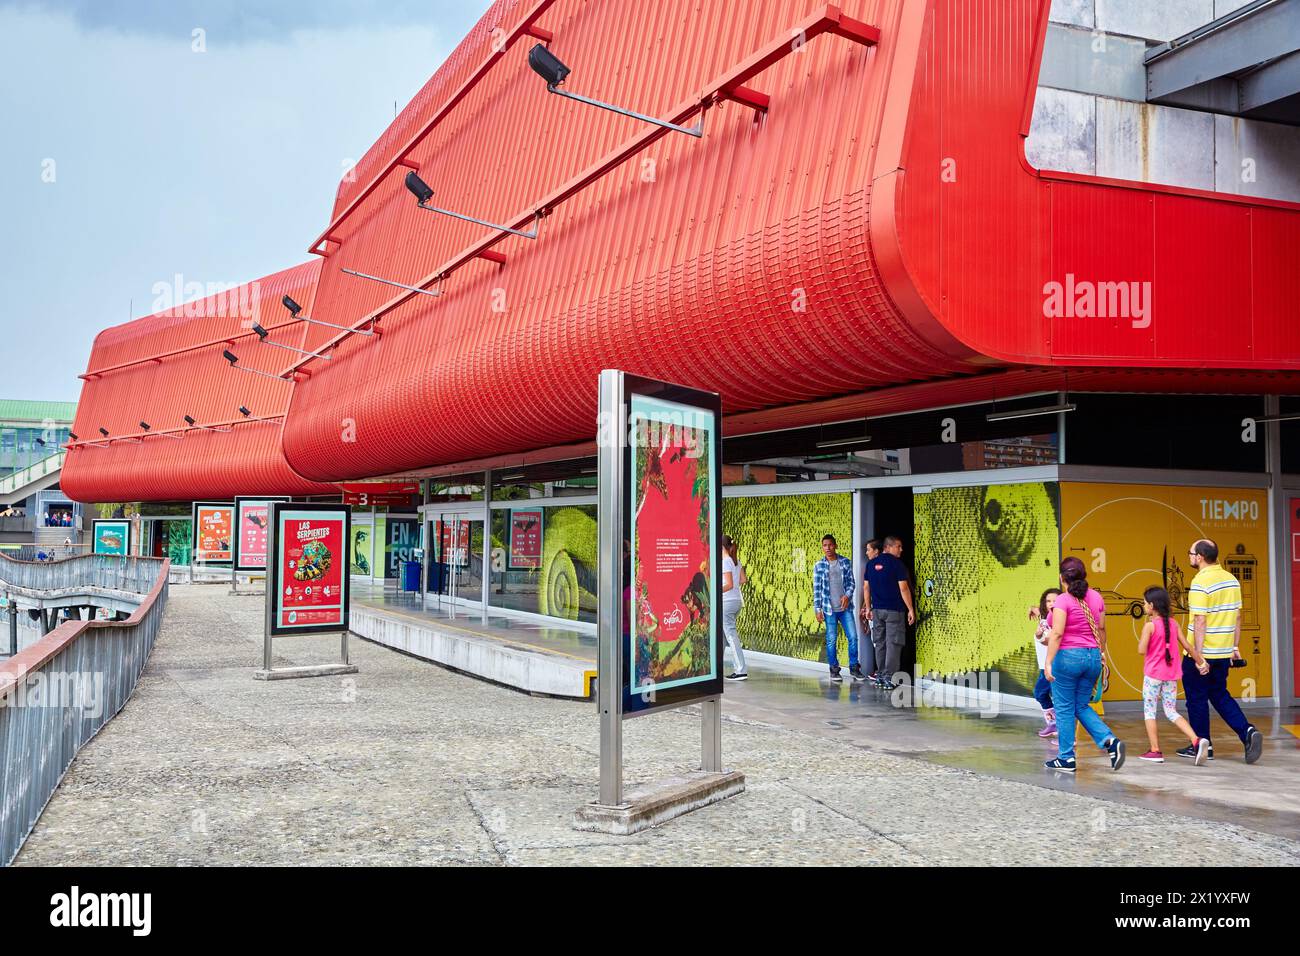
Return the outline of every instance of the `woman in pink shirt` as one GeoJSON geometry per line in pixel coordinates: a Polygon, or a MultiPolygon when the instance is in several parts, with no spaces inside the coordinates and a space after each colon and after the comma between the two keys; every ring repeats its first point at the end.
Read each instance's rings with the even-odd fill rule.
{"type": "Polygon", "coordinates": [[[1160,749],[1157,725],[1157,701],[1162,704],[1165,716],[1190,740],[1194,751],[1194,764],[1201,767],[1206,761],[1210,744],[1208,739],[1198,737],[1186,720],[1178,714],[1176,706],[1177,688],[1182,669],[1181,661],[1184,648],[1190,653],[1192,649],[1177,624],[1170,616],[1170,598],[1164,587],[1152,586],[1144,592],[1144,607],[1148,620],[1139,639],[1138,651],[1145,656],[1143,691],[1144,718],[1150,749],[1140,759],[1163,764],[1164,758],[1160,749]]]}
{"type": "Polygon", "coordinates": [[[1067,772],[1076,771],[1075,746],[1076,718],[1099,747],[1108,752],[1112,770],[1118,770],[1125,761],[1125,746],[1090,706],[1094,688],[1102,672],[1106,638],[1104,600],[1098,591],[1089,588],[1083,561],[1071,555],[1060,564],[1060,581],[1065,592],[1057,597],[1052,610],[1052,624],[1044,675],[1052,684],[1052,695],[1057,722],[1059,756],[1045,763],[1048,769],[1067,772]]]}

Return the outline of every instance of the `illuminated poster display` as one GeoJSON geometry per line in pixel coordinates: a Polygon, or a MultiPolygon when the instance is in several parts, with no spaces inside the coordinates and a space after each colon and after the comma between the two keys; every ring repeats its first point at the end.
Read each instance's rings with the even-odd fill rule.
{"type": "Polygon", "coordinates": [[[350,538],[350,506],[276,502],[271,507],[273,561],[270,566],[269,593],[274,595],[271,634],[305,633],[347,630],[349,605],[349,578],[347,572],[347,555],[350,538]]]}
{"type": "Polygon", "coordinates": [[[1062,556],[1075,555],[1085,562],[1090,583],[1105,599],[1111,681],[1105,700],[1141,700],[1143,660],[1136,650],[1143,623],[1142,594],[1148,586],[1161,585],[1169,592],[1175,619],[1185,631],[1187,624],[1187,595],[1195,573],[1188,561],[1189,547],[1199,538],[1211,538],[1219,545],[1221,566],[1239,579],[1242,591],[1241,650],[1247,666],[1229,671],[1228,688],[1237,698],[1265,697],[1273,693],[1267,494],[1263,489],[1190,487],[1126,484],[1062,483],[1062,556]]]}
{"type": "Polygon", "coordinates": [[[436,523],[436,531],[439,537],[441,563],[460,568],[469,567],[470,537],[470,520],[440,521],[436,523]]]}
{"type": "Polygon", "coordinates": [[[267,564],[270,516],[270,504],[274,501],[289,501],[286,497],[266,498],[235,497],[234,509],[236,530],[234,536],[235,551],[233,560],[237,571],[265,570],[267,564]]]}
{"type": "Polygon", "coordinates": [[[628,616],[632,632],[625,667],[625,711],[644,710],[666,700],[672,703],[721,691],[718,589],[718,475],[717,416],[713,410],[632,391],[628,409],[629,468],[630,580],[628,616]],[[687,693],[664,698],[662,694],[680,687],[687,693]]]}
{"type": "Polygon", "coordinates": [[[92,525],[93,554],[124,555],[129,554],[131,531],[129,521],[117,519],[94,519],[92,525]]]}
{"type": "Polygon", "coordinates": [[[510,512],[508,568],[512,570],[535,569],[540,566],[543,552],[543,513],[541,509],[525,510],[512,510],[510,512]]]}
{"type": "Polygon", "coordinates": [[[232,560],[232,550],[234,515],[233,503],[195,502],[192,511],[194,536],[192,559],[194,563],[211,564],[230,564],[232,560]]]}
{"type": "Polygon", "coordinates": [[[420,523],[418,519],[397,518],[389,516],[386,523],[386,555],[385,578],[398,578],[401,562],[414,560],[416,551],[420,545],[420,523]]]}

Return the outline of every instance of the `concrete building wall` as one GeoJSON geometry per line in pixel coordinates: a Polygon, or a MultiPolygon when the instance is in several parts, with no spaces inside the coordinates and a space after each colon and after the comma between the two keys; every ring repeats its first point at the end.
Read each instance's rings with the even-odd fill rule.
{"type": "Polygon", "coordinates": [[[1030,163],[1039,168],[1300,202],[1300,128],[1145,103],[1145,54],[1149,46],[1170,40],[1244,5],[1247,0],[1053,0],[1027,151],[1030,163]]]}

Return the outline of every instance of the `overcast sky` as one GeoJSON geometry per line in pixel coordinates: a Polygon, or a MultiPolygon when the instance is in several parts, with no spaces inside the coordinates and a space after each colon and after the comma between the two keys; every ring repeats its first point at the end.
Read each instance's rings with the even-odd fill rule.
{"type": "Polygon", "coordinates": [[[483,0],[0,0],[0,329],[4,333],[2,398],[77,400],[93,337],[99,330],[151,312],[158,282],[230,283],[250,280],[306,260],[306,247],[327,223],[338,180],[408,102],[490,4],[483,0]]]}

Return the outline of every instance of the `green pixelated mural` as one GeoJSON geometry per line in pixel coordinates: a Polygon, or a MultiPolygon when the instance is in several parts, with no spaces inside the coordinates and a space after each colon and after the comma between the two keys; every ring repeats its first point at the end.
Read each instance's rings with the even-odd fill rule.
{"type": "MultiPolygon", "coordinates": [[[[736,623],[744,648],[806,660],[825,661],[825,627],[816,620],[812,592],[813,568],[822,555],[820,542],[825,533],[836,536],[842,554],[852,554],[852,505],[849,493],[726,498],[722,506],[722,530],[737,541],[739,558],[749,580],[742,590],[745,602],[736,623]]],[[[838,652],[842,660],[847,660],[847,644],[842,634],[838,652]]]]}
{"type": "Polygon", "coordinates": [[[1044,589],[1057,583],[1060,548],[1060,487],[1053,482],[934,489],[914,496],[917,599],[916,657],[918,674],[957,675],[972,671],[997,670],[1003,675],[1003,692],[1027,694],[1037,676],[1037,664],[1026,613],[1044,589]]]}

